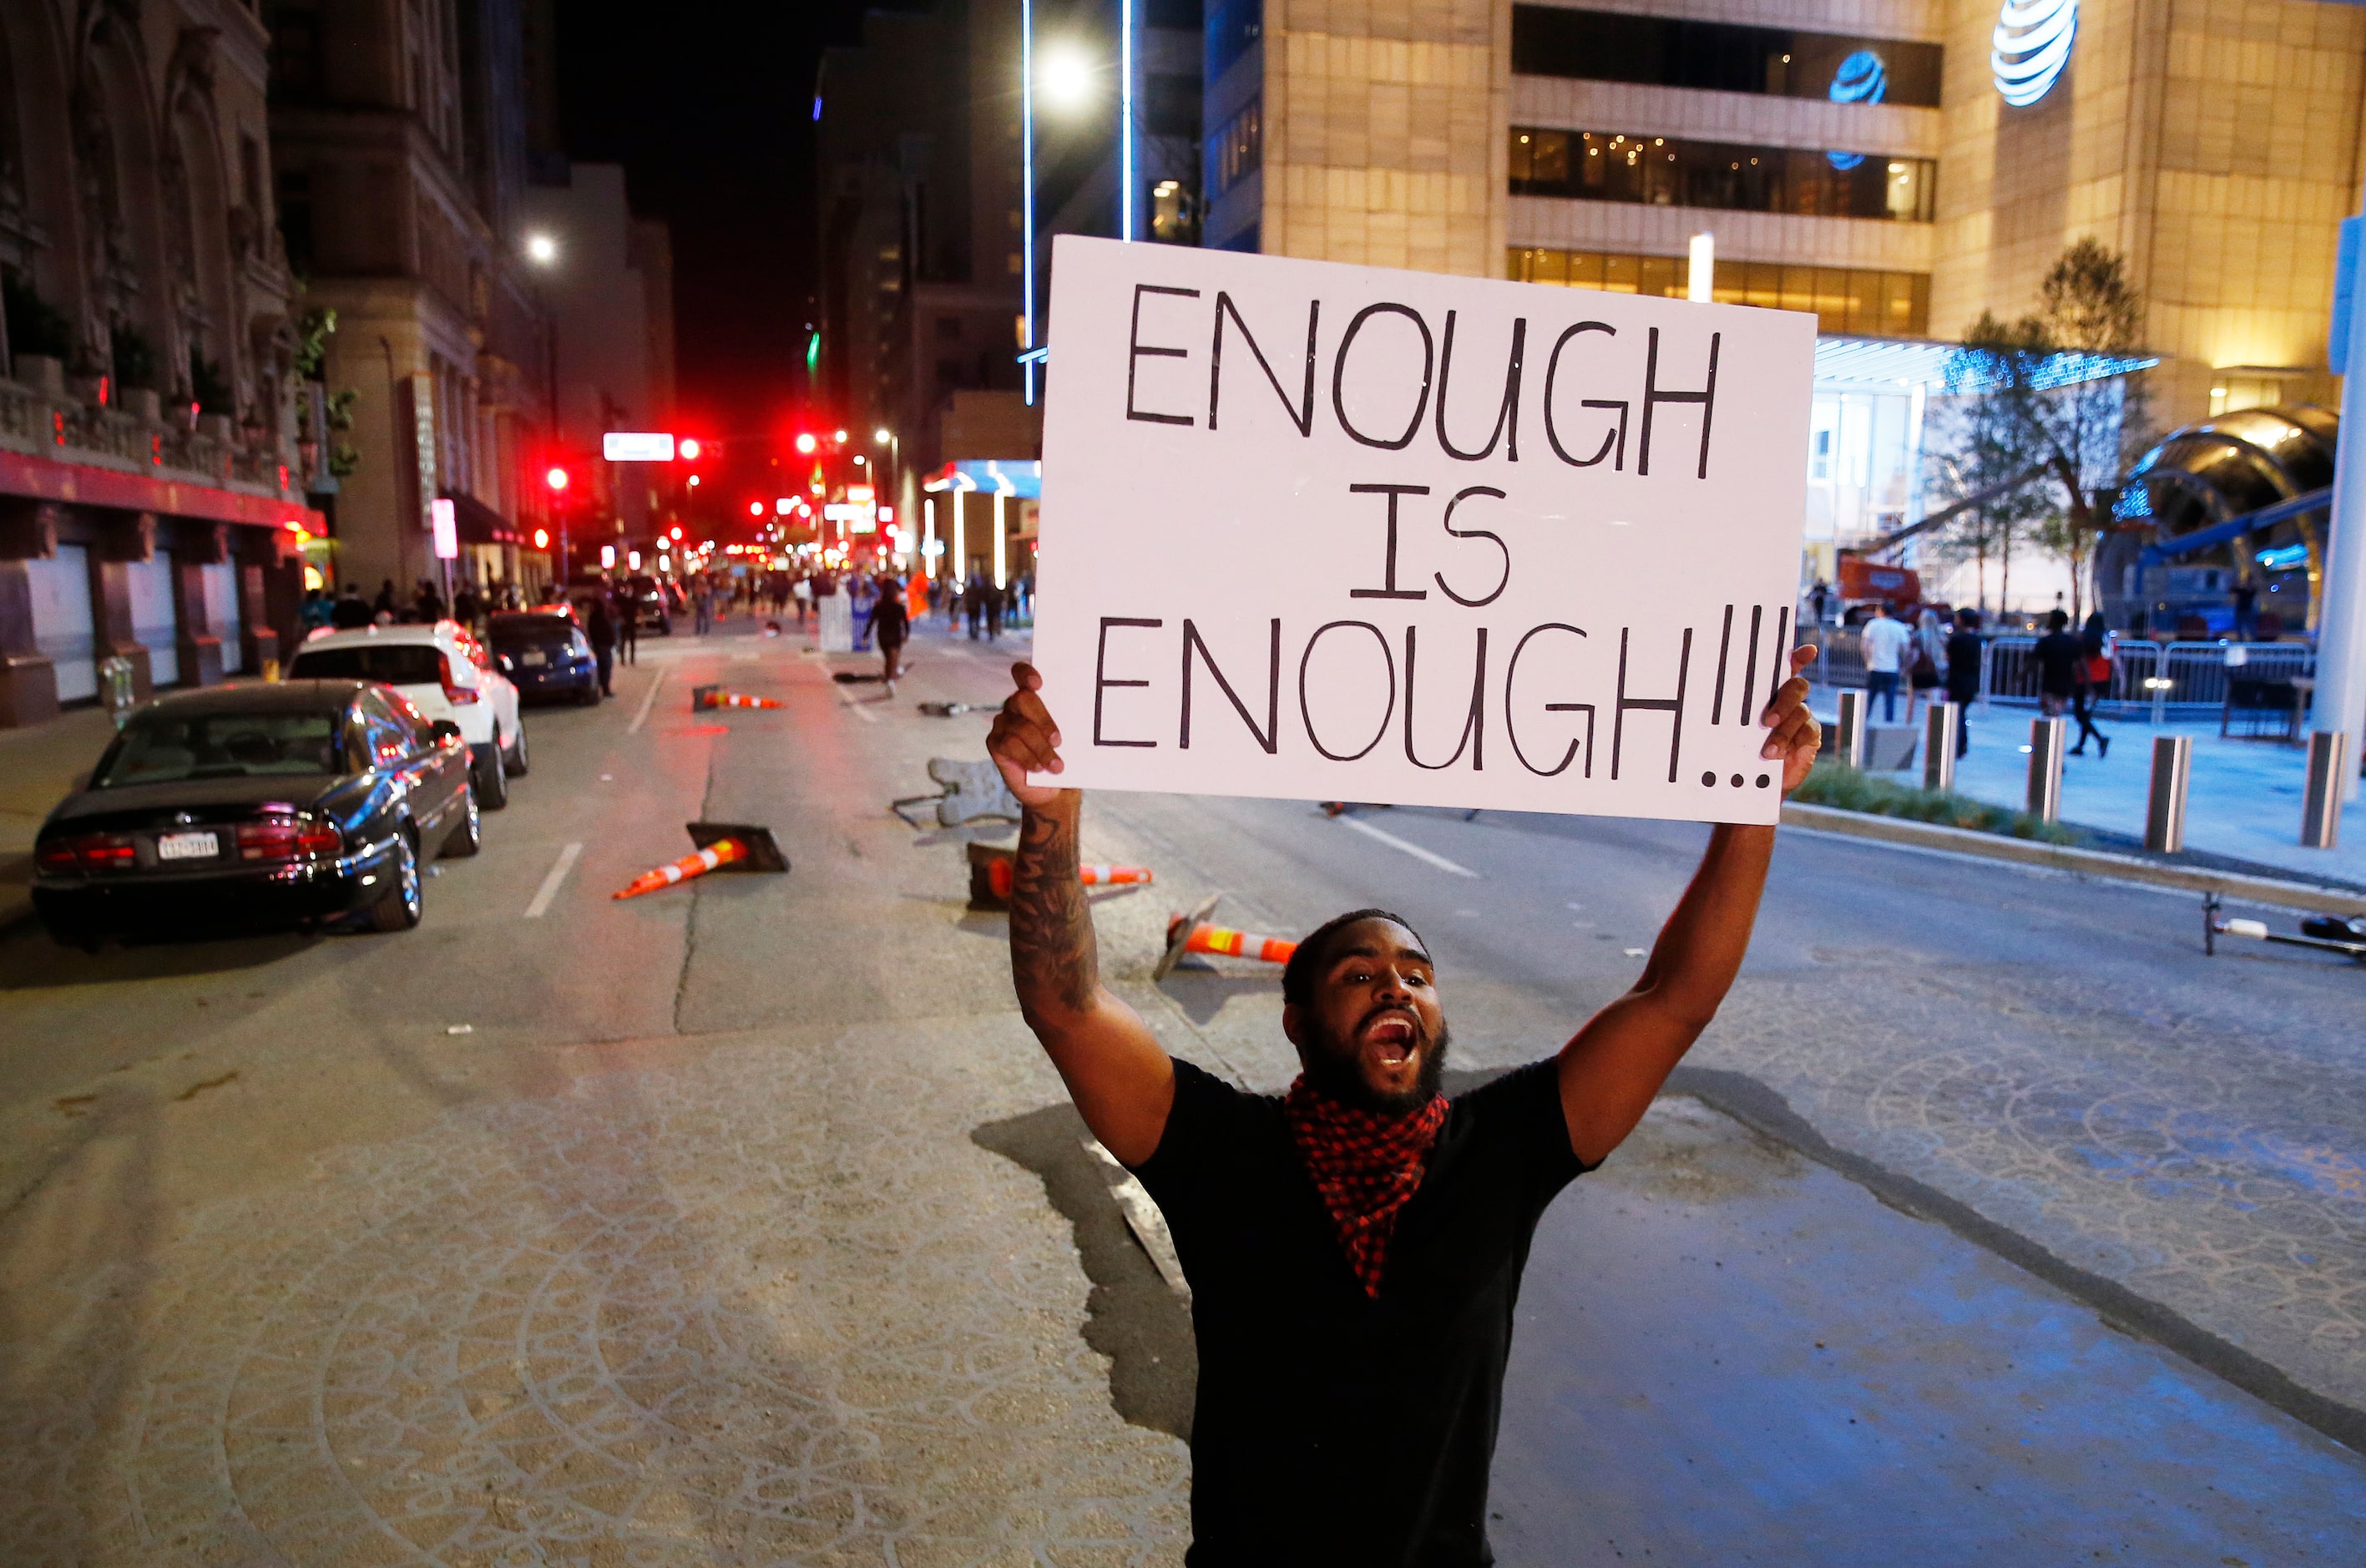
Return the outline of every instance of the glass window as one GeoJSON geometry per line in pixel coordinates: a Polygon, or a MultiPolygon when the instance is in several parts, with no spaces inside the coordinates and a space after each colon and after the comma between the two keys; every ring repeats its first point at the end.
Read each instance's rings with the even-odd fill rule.
{"type": "Polygon", "coordinates": [[[1519,73],[1860,103],[1938,107],[1944,52],[1936,44],[1516,4],[1513,19],[1513,70],[1519,73]]]}
{"type": "MultiPolygon", "coordinates": [[[[1919,337],[1928,332],[1929,282],[1927,276],[1728,259],[1716,263],[1711,297],[1718,302],[1812,311],[1822,333],[1919,337]]],[[[1507,276],[1515,280],[1670,298],[1684,298],[1689,269],[1686,258],[1569,251],[1533,247],[1507,251],[1507,276]]]]}
{"type": "Polygon", "coordinates": [[[417,644],[363,644],[344,647],[299,650],[291,666],[288,678],[303,680],[326,679],[367,680],[393,684],[437,684],[442,679],[442,657],[434,647],[417,644]]]}
{"type": "Polygon", "coordinates": [[[1825,152],[1590,131],[1572,132],[1515,126],[1510,132],[1510,190],[1515,194],[1698,208],[1915,221],[1932,220],[1934,165],[1929,161],[1850,152],[1825,152]]]}
{"type": "Polygon", "coordinates": [[[109,788],[220,778],[321,775],[336,772],[335,716],[325,713],[276,711],[260,713],[152,714],[133,717],[106,753],[94,775],[94,788],[109,788]]]}

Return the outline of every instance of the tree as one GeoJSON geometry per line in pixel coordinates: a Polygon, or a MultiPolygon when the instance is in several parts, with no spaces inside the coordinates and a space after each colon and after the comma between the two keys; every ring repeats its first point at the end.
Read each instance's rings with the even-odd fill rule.
{"type": "Polygon", "coordinates": [[[2144,307],[2120,256],[2089,237],[2067,247],[2044,280],[2040,311],[2009,323],[1983,311],[1947,366],[1947,390],[1957,399],[1953,422],[1962,493],[2010,478],[2018,469],[2036,469],[2026,488],[1968,515],[1961,526],[1976,543],[1956,537],[1950,546],[1985,559],[1991,542],[2009,570],[2011,546],[2017,532],[2066,561],[2071,569],[2074,615],[2081,612],[2099,535],[2111,526],[2108,498],[2150,440],[2147,389],[2141,373],[2096,363],[2139,356],[2144,307]]]}

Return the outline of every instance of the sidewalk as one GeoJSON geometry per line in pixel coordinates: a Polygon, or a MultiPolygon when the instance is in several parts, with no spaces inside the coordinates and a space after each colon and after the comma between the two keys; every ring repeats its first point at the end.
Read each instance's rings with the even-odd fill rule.
{"type": "Polygon", "coordinates": [[[103,708],[76,709],[43,724],[0,730],[0,931],[30,917],[31,852],[38,829],[51,809],[73,788],[76,779],[94,766],[115,731],[111,720],[103,708]]]}
{"type": "MultiPolygon", "coordinates": [[[[2153,736],[2185,733],[2194,739],[2186,823],[2186,848],[2315,877],[2366,884],[2366,791],[2349,803],[2343,816],[2338,848],[2328,851],[2303,849],[2298,842],[2305,774],[2305,752],[2273,741],[2220,738],[2216,722],[2154,727],[2140,723],[2099,721],[2098,728],[2112,742],[2108,756],[2065,756],[2061,814],[2065,823],[2141,840],[2145,829],[2153,736]]],[[[1956,790],[1972,799],[2017,808],[2026,802],[2028,728],[2035,709],[1996,705],[1984,715],[1976,707],[1967,715],[1971,746],[1957,763],[1956,790]]],[[[1811,692],[1811,709],[1829,726],[1837,713],[1837,691],[1820,687],[1811,692]]],[[[1921,784],[1920,750],[1910,766],[1892,775],[1903,784],[1921,784]]]]}

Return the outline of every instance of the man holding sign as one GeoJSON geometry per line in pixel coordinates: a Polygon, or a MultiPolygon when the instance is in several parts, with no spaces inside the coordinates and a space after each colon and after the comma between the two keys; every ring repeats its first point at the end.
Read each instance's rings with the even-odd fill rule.
{"type": "MultiPolygon", "coordinates": [[[[1014,979],[1023,1011],[1097,1138],[1142,1179],[1166,1216],[1191,1287],[1200,1366],[1193,1439],[1193,1564],[1482,1564],[1493,1561],[1484,1529],[1487,1484],[1518,1286],[1536,1224],[1560,1189],[1606,1158],[1639,1122],[1669,1073],[1716,1013],[1742,961],[1769,867],[1774,827],[1720,824],[1635,986],[1582,1026],[1558,1054],[1448,1101],[1437,1089],[1450,1039],[1435,963],[1403,919],[1373,908],[1336,917],[1303,940],[1285,971],[1283,1024],[1303,1069],[1285,1098],[1249,1095],[1164,1052],[1140,1016],[1098,982],[1095,937],[1078,874],[1081,792],[1040,782],[1063,772],[1062,732],[1042,703],[1037,671],[1021,663],[988,746],[1024,812],[1009,913],[1014,979]]],[[[1760,716],[1763,759],[1780,769],[1785,794],[1807,775],[1820,740],[1796,675],[1760,716]]]]}
{"type": "Polygon", "coordinates": [[[1020,1005],[1096,1136],[1139,1177],[1166,1213],[1193,1292],[1200,1372],[1194,1435],[1193,1564],[1487,1564],[1486,1495],[1515,1298],[1535,1225],[1555,1193],[1623,1141],[1720,1004],[1742,961],[1767,873],[1781,797],[1803,779],[1819,748],[1791,625],[1800,556],[1814,321],[1795,314],[1066,237],[1057,242],[1035,650],[988,743],[1024,811],[1009,924],[1020,1005]],[[1250,1096],[1165,1053],[1138,1016],[1102,986],[1077,867],[1082,787],[1140,788],[1700,819],[1719,824],[1639,980],[1551,1056],[1449,1101],[1438,1090],[1449,1037],[1433,957],[1405,920],[1380,908],[1349,911],[1310,933],[1284,971],[1282,1022],[1303,1070],[1285,1097],[1250,1096]]]}

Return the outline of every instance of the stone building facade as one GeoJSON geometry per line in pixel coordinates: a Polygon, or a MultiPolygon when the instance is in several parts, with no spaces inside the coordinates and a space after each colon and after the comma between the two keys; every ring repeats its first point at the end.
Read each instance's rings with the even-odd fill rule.
{"type": "Polygon", "coordinates": [[[266,95],[267,33],[253,0],[12,0],[0,6],[0,270],[6,303],[0,379],[0,725],[31,724],[97,692],[102,661],[125,660],[135,693],[267,669],[294,624],[299,550],[322,522],[305,503],[307,446],[298,440],[290,280],[274,220],[266,95]]]}
{"type": "Polygon", "coordinates": [[[270,133],[280,221],[291,265],[305,278],[304,304],[338,312],[323,373],[325,386],[355,393],[346,439],[360,461],[339,485],[332,511],[336,547],[323,571],[372,595],[388,581],[406,599],[417,580],[439,577],[429,523],[434,501],[452,501],[463,549],[454,576],[537,585],[556,570],[549,491],[540,480],[549,443],[550,325],[527,255],[522,209],[529,175],[530,84],[525,7],[517,0],[272,0],[270,133]]]}
{"type": "Polygon", "coordinates": [[[1714,234],[1717,299],[1815,311],[1833,336],[1955,339],[1986,309],[2010,318],[2034,310],[2045,271],[2072,242],[2090,235],[2124,254],[2146,302],[2158,419],[2169,425],[2248,405],[2329,399],[2325,353],[2338,220],[2358,204],[2366,10],[2320,0],[2080,0],[2068,59],[2031,102],[2009,103],[1996,83],[1997,0],[1206,0],[1208,243],[1293,255],[1682,295],[1691,235],[1714,234]]]}

